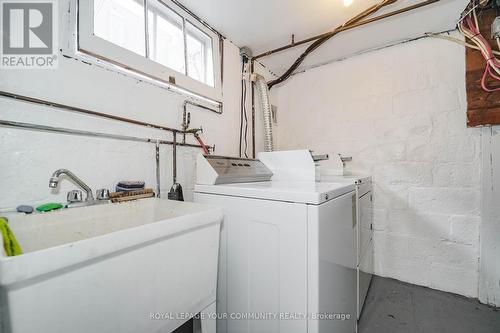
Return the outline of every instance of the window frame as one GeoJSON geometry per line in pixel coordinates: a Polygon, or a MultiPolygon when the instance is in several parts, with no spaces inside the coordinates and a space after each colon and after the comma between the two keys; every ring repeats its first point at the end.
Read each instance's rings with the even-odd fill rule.
{"type": "MultiPolygon", "coordinates": [[[[184,32],[185,18],[173,10],[169,7],[164,5],[162,1],[155,1],[161,4],[159,5],[164,6],[175,15],[180,19],[180,25],[179,27],[182,33],[183,45],[184,46],[183,51],[183,60],[185,63],[185,57],[186,49],[184,39],[184,32]]],[[[151,45],[151,33],[148,29],[146,47],[148,51],[148,59],[156,62],[156,60],[151,59],[151,51],[153,48],[151,45]]],[[[175,26],[178,23],[171,20],[170,16],[162,13],[161,17],[166,21],[175,26]]],[[[155,12],[155,21],[156,25],[154,26],[155,30],[154,35],[158,32],[156,29],[158,26],[158,19],[159,13],[155,12]]],[[[148,15],[146,24],[150,27],[150,17],[148,11],[148,15]]],[[[154,43],[156,44],[158,40],[157,36],[154,37],[154,43]]],[[[186,72],[186,65],[184,62],[184,72],[186,72]]],[[[176,70],[166,65],[162,65],[175,70],[173,71],[177,71],[176,70]]],[[[157,45],[153,46],[156,50],[157,45]]],[[[179,72],[182,74],[187,74],[185,73],[179,72]]]]}
{"type": "Polygon", "coordinates": [[[94,34],[94,0],[78,1],[77,49],[81,52],[111,63],[161,82],[176,86],[196,95],[218,102],[222,102],[222,81],[221,42],[220,35],[209,29],[194,17],[170,0],[139,0],[144,6],[145,35],[144,33],[145,56],[136,53],[102,38],[94,34]],[[185,73],[178,72],[149,58],[148,13],[148,3],[154,1],[158,2],[182,17],[183,21],[185,73]],[[212,54],[214,83],[213,87],[188,76],[186,32],[186,26],[188,22],[212,39],[212,54]]]}
{"type": "MultiPolygon", "coordinates": [[[[186,69],[186,73],[189,77],[189,72],[190,70],[188,58],[189,51],[188,42],[188,38],[191,37],[196,40],[201,44],[203,48],[207,48],[207,43],[203,43],[202,39],[197,38],[196,34],[203,35],[210,40],[210,47],[212,51],[212,58],[213,56],[213,51],[215,46],[214,43],[213,38],[202,30],[198,29],[195,33],[189,33],[189,25],[192,25],[196,29],[196,25],[192,23],[190,19],[186,19],[184,25],[185,43],[186,69]]],[[[212,69],[213,82],[215,86],[215,77],[216,75],[214,66],[212,69]]],[[[202,61],[205,65],[205,73],[207,69],[206,64],[208,59],[204,56],[202,61]]],[[[207,73],[203,74],[206,78],[207,73]]]]}

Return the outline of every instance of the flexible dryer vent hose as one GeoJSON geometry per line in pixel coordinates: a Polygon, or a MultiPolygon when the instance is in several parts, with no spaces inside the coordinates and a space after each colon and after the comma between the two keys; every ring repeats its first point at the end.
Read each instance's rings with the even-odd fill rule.
{"type": "Polygon", "coordinates": [[[267,83],[265,79],[262,75],[257,74],[253,73],[252,76],[252,81],[254,82],[260,102],[260,106],[263,113],[264,123],[264,146],[266,152],[270,152],[273,151],[272,119],[271,112],[271,106],[269,100],[269,92],[267,83]]]}

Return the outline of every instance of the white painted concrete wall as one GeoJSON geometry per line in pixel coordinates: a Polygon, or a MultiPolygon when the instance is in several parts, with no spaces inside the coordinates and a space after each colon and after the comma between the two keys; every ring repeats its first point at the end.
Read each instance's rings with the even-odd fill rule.
{"type": "Polygon", "coordinates": [[[481,234],[480,269],[479,298],[482,302],[493,305],[500,306],[500,153],[500,126],[493,127],[484,127],[483,132],[483,189],[482,212],[481,234]]]}
{"type": "Polygon", "coordinates": [[[481,172],[481,129],[466,129],[466,110],[464,50],[462,46],[439,40],[423,39],[417,41],[375,51],[313,69],[295,76],[277,89],[278,124],[275,128],[278,149],[309,148],[321,153],[353,155],[353,162],[348,165],[348,170],[374,174],[375,274],[472,297],[478,297],[478,278],[481,172]]]}
{"type": "MultiPolygon", "coordinates": [[[[76,187],[68,181],[63,181],[58,191],[51,191],[48,186],[48,181],[52,172],[59,168],[67,168],[73,171],[94,189],[103,187],[113,189],[119,180],[145,180],[149,187],[155,187],[155,152],[154,145],[13,129],[1,127],[0,132],[0,151],[3,159],[0,165],[0,210],[12,209],[21,204],[35,205],[46,202],[64,202],[67,191],[76,187]]],[[[0,70],[0,90],[16,93],[107,113],[179,128],[182,121],[182,104],[185,97],[143,81],[93,65],[89,65],[77,60],[60,57],[59,70],[0,70]]],[[[203,136],[207,144],[216,144],[216,153],[237,155],[240,84],[240,60],[238,48],[226,40],[224,47],[224,115],[219,115],[203,110],[191,108],[193,128],[203,126],[203,136]]],[[[138,126],[121,124],[116,122],[66,112],[8,99],[0,98],[0,119],[34,123],[119,134],[167,139],[171,139],[170,135],[138,126]]],[[[187,199],[191,199],[194,182],[194,158],[199,149],[179,147],[178,152],[178,180],[183,185],[187,199]]],[[[172,160],[171,147],[161,146],[161,190],[165,196],[172,183],[172,160]]],[[[61,28],[69,0],[65,0],[61,5],[61,28]]],[[[191,136],[188,142],[196,143],[191,136]]]]}

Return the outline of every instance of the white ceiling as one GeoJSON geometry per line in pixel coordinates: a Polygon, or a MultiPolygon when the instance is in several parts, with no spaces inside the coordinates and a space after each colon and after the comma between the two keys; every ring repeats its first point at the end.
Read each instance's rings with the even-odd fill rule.
{"type": "MultiPolygon", "coordinates": [[[[341,0],[203,0],[179,0],[183,4],[240,47],[247,46],[251,48],[255,55],[290,43],[292,33],[299,40],[329,31],[380,0],[357,0],[349,7],[345,8],[341,0]]],[[[441,0],[440,2],[406,13],[342,33],[330,40],[308,58],[300,68],[304,69],[344,57],[366,50],[421,36],[426,32],[436,32],[453,29],[458,18],[469,0],[441,0]]],[[[276,74],[281,74],[308,45],[259,60],[269,69],[276,74]]],[[[420,2],[425,0],[398,0],[397,4],[390,5],[373,15],[377,15],[420,2]]]]}

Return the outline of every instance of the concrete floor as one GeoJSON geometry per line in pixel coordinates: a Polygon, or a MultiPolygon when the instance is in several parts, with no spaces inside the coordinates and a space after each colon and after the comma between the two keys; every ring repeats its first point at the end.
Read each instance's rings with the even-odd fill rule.
{"type": "MultiPolygon", "coordinates": [[[[481,304],[476,300],[468,299],[458,295],[447,293],[405,283],[396,280],[378,277],[374,277],[366,301],[359,325],[358,333],[500,333],[500,310],[481,304]]],[[[192,320],[173,333],[189,333],[193,332],[192,320]]]]}
{"type": "Polygon", "coordinates": [[[476,300],[468,299],[464,297],[404,283],[390,279],[375,277],[372,282],[366,301],[359,325],[358,333],[500,333],[500,310],[483,305],[476,300]]]}

